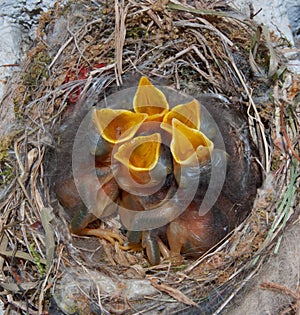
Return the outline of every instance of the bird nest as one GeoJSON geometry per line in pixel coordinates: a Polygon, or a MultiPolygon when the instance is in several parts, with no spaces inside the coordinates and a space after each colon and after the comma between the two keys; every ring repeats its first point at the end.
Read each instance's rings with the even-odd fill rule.
{"type": "Polygon", "coordinates": [[[15,118],[2,137],[0,150],[1,166],[1,240],[0,244],[1,298],[8,312],[13,310],[29,314],[55,313],[78,314],[111,313],[121,314],[220,313],[251,277],[256,274],[270,253],[278,250],[284,229],[294,219],[299,201],[296,187],[299,180],[299,78],[288,72],[278,49],[285,44],[283,39],[276,37],[265,28],[253,22],[220,1],[191,1],[186,4],[176,1],[101,2],[81,0],[61,7],[57,6],[41,16],[36,41],[28,53],[20,72],[14,75],[1,105],[2,117],[13,108],[15,118]],[[71,120],[76,121],[77,114],[90,108],[104,98],[126,86],[135,85],[140,76],[146,76],[158,82],[191,95],[202,93],[214,93],[226,98],[230,107],[243,114],[259,153],[256,162],[260,165],[264,179],[249,216],[219,243],[197,259],[188,259],[181,265],[173,265],[167,261],[151,267],[141,252],[134,253],[123,251],[120,247],[92,237],[70,235],[63,208],[57,203],[52,188],[57,169],[68,168],[57,163],[57,148],[62,140],[63,130],[72,128],[71,120]]]}

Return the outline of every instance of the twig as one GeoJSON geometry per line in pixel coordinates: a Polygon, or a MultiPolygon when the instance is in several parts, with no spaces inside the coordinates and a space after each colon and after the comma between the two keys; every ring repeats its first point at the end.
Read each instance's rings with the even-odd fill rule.
{"type": "Polygon", "coordinates": [[[48,67],[48,70],[50,70],[53,66],[61,54],[64,50],[74,39],[74,37],[70,37],[60,48],[57,53],[53,59],[51,63],[48,67]]]}
{"type": "Polygon", "coordinates": [[[294,300],[300,299],[300,297],[299,293],[295,292],[291,290],[285,286],[278,283],[272,282],[265,282],[260,285],[261,288],[275,291],[279,291],[281,293],[291,296],[294,300]]]}
{"type": "Polygon", "coordinates": [[[286,286],[278,283],[272,282],[263,282],[265,283],[261,283],[260,287],[263,289],[275,291],[290,296],[293,300],[293,305],[282,312],[281,315],[286,314],[288,314],[288,311],[292,308],[295,312],[296,315],[299,315],[300,311],[300,286],[298,286],[297,290],[293,291],[286,286]]]}
{"type": "MultiPolygon", "coordinates": [[[[83,53],[80,48],[78,44],[78,42],[76,34],[72,32],[72,31],[69,26],[69,20],[68,23],[67,29],[69,33],[70,33],[74,40],[74,44],[76,48],[79,53],[80,57],[78,62],[80,62],[80,60],[81,58],[85,60],[88,63],[86,64],[90,64],[89,60],[83,55],[83,53]]],[[[85,24],[86,24],[85,20],[84,23],[85,24]]]]}

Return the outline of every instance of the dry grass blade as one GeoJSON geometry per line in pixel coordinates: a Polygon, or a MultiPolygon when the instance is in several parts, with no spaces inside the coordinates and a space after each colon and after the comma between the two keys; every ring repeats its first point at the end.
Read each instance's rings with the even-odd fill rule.
{"type": "MultiPolygon", "coordinates": [[[[292,162],[289,186],[286,189],[281,199],[276,203],[277,215],[272,225],[264,242],[265,245],[270,243],[274,239],[275,239],[278,234],[286,224],[293,212],[293,210],[291,207],[292,201],[294,197],[295,185],[298,174],[297,173],[297,163],[292,162]]],[[[264,248],[264,246],[261,247],[264,248]]]]}
{"type": "Polygon", "coordinates": [[[125,22],[128,9],[128,4],[126,7],[124,1],[123,2],[122,0],[120,4],[118,0],[115,0],[115,43],[116,49],[115,47],[116,69],[116,76],[117,84],[120,85],[124,82],[122,82],[122,77],[121,77],[123,72],[122,68],[123,64],[123,49],[125,40],[126,32],[126,26],[125,22]]]}
{"type": "Polygon", "coordinates": [[[187,12],[194,13],[202,15],[209,15],[227,17],[231,17],[230,14],[229,14],[225,12],[218,12],[213,10],[201,9],[196,9],[190,6],[186,5],[184,5],[178,1],[172,0],[171,0],[167,7],[172,10],[184,11],[187,12]]]}
{"type": "Polygon", "coordinates": [[[280,120],[282,131],[283,134],[287,143],[288,147],[291,151],[295,158],[300,162],[300,158],[299,154],[297,154],[292,145],[287,133],[285,124],[284,119],[284,102],[281,103],[280,112],[280,120]]]}

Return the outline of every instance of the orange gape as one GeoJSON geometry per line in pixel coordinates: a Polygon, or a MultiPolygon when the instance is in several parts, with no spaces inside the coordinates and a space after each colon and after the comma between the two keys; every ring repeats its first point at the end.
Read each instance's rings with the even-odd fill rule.
{"type": "Polygon", "coordinates": [[[91,180],[91,175],[83,172],[76,186],[72,178],[57,181],[55,188],[56,194],[63,207],[72,212],[70,227],[72,232],[81,235],[92,235],[103,238],[112,243],[119,241],[123,249],[144,249],[151,264],[159,264],[161,254],[176,263],[181,262],[184,256],[199,256],[217,243],[233,228],[244,219],[251,207],[257,188],[260,184],[260,173],[252,160],[253,147],[243,120],[235,111],[231,110],[217,98],[213,96],[203,96],[203,101],[208,103],[207,107],[223,137],[226,152],[217,148],[214,142],[216,127],[205,121],[201,121],[199,100],[194,99],[184,104],[179,104],[170,109],[166,96],[145,77],[142,77],[133,100],[132,110],[106,108],[94,110],[92,114],[92,123],[99,136],[98,143],[89,151],[95,159],[95,169],[100,188],[95,192],[95,185],[91,180]],[[127,236],[128,246],[124,246],[123,236],[119,232],[87,227],[89,223],[118,211],[119,206],[130,210],[141,211],[148,211],[158,207],[164,210],[158,215],[158,219],[165,219],[168,223],[164,227],[142,231],[128,231],[127,236]],[[199,209],[209,185],[212,167],[223,169],[224,165],[212,157],[217,155],[226,157],[227,165],[225,184],[216,202],[203,215],[199,215],[199,209]],[[195,188],[195,194],[179,216],[172,217],[172,207],[178,207],[176,200],[172,201],[178,188],[188,192],[189,188],[195,188]],[[93,193],[96,199],[93,209],[88,209],[81,199],[88,200],[93,193]],[[197,187],[192,187],[195,182],[197,176],[197,187]],[[132,183],[138,183],[140,190],[132,183]],[[208,129],[208,135],[202,131],[208,129]]]}

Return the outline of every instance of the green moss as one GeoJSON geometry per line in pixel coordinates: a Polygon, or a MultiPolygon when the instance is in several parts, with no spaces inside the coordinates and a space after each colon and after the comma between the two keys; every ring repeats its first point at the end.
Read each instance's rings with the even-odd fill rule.
{"type": "Polygon", "coordinates": [[[20,104],[18,99],[16,97],[13,101],[14,107],[14,112],[16,119],[22,119],[24,117],[21,110],[20,109],[20,104]]]}
{"type": "Polygon", "coordinates": [[[7,163],[4,163],[3,166],[1,164],[0,173],[0,187],[2,187],[8,184],[12,179],[14,175],[13,168],[12,166],[7,163]]]}
{"type": "Polygon", "coordinates": [[[10,161],[9,152],[10,146],[11,148],[12,141],[15,135],[15,133],[11,133],[5,136],[1,137],[0,138],[0,187],[7,185],[12,179],[14,175],[14,169],[12,164],[10,161]]]}
{"type": "MultiPolygon", "coordinates": [[[[1,141],[0,144],[0,162],[5,161],[8,157],[8,148],[6,146],[5,142],[2,143],[1,141]]],[[[0,140],[2,141],[2,139],[0,140]]]]}
{"type": "Polygon", "coordinates": [[[50,77],[49,76],[48,69],[48,65],[49,65],[51,61],[51,57],[49,56],[45,50],[42,50],[34,57],[28,70],[23,76],[23,81],[25,85],[30,86],[36,86],[42,79],[50,77]]]}
{"type": "Polygon", "coordinates": [[[30,244],[30,252],[33,257],[35,261],[35,263],[39,271],[40,277],[41,277],[45,274],[45,270],[42,264],[40,259],[40,255],[36,252],[34,243],[30,244]]]}
{"type": "Polygon", "coordinates": [[[127,29],[126,36],[128,38],[138,39],[141,38],[147,38],[149,37],[149,33],[148,32],[145,28],[138,26],[136,27],[134,27],[127,29]]]}

